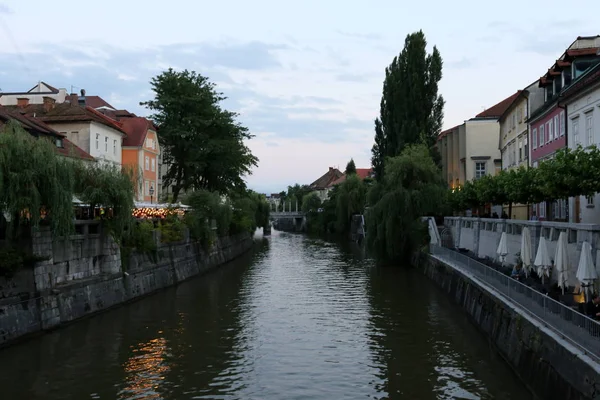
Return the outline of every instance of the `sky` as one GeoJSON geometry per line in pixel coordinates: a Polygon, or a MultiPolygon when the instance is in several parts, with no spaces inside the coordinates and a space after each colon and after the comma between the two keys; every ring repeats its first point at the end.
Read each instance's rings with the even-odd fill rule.
{"type": "Polygon", "coordinates": [[[446,102],[444,128],[455,126],[537,80],[578,36],[600,34],[597,18],[600,8],[598,0],[579,0],[576,5],[581,12],[566,13],[565,3],[554,0],[506,1],[485,6],[480,0],[415,2],[384,0],[340,0],[288,2],[267,0],[241,1],[144,0],[91,2],[64,0],[44,1],[0,0],[0,91],[26,91],[42,80],[55,87],[101,96],[111,104],[143,116],[150,114],[138,102],[152,99],[149,80],[169,68],[194,70],[209,78],[228,97],[223,106],[239,113],[239,120],[256,136],[247,143],[260,162],[247,181],[249,187],[263,193],[276,193],[295,183],[310,184],[333,166],[343,170],[351,157],[359,168],[369,168],[374,132],[374,120],[378,115],[385,68],[402,49],[407,34],[423,29],[430,48],[437,46],[445,63],[439,89],[446,102]]]}

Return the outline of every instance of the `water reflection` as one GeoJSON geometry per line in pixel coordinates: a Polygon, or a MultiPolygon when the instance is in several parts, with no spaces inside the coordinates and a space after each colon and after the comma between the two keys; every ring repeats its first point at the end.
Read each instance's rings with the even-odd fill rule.
{"type": "Polygon", "coordinates": [[[160,386],[165,377],[166,372],[170,369],[166,363],[165,356],[167,348],[167,341],[163,338],[156,338],[146,343],[140,344],[132,350],[133,355],[129,359],[124,365],[125,379],[126,387],[118,392],[118,399],[142,398],[147,399],[156,399],[161,398],[160,393],[160,386]]]}
{"type": "Polygon", "coordinates": [[[449,305],[448,298],[421,275],[401,268],[376,268],[366,255],[363,248],[347,242],[335,243],[297,235],[274,232],[272,236],[258,239],[255,251],[209,274],[118,309],[78,323],[0,352],[0,384],[3,388],[3,399],[266,399],[426,399],[472,398],[527,399],[528,395],[456,306],[449,305]]]}

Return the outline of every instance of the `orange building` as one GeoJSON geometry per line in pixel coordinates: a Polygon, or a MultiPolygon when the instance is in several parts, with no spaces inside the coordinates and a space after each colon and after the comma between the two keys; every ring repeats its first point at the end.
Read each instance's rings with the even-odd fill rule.
{"type": "Polygon", "coordinates": [[[134,116],[129,116],[118,119],[123,129],[127,133],[127,137],[123,140],[122,151],[122,164],[133,168],[136,173],[136,177],[138,181],[136,197],[136,201],[151,202],[156,203],[159,192],[159,173],[158,162],[160,151],[156,126],[146,118],[134,116]]]}

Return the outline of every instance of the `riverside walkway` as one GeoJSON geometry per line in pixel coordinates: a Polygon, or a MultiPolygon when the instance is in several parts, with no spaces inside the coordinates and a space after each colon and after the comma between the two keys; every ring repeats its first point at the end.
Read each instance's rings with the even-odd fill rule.
{"type": "Polygon", "coordinates": [[[530,287],[494,269],[452,249],[442,247],[435,244],[430,244],[430,251],[433,257],[447,264],[476,279],[500,294],[507,301],[551,330],[556,334],[583,352],[597,363],[600,363],[600,323],[530,287]]]}

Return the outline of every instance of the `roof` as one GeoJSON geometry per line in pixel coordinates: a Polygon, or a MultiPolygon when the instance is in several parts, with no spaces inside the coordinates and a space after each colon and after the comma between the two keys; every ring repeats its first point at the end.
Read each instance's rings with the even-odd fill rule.
{"type": "MultiPolygon", "coordinates": [[[[369,177],[372,174],[373,170],[372,168],[357,168],[356,171],[356,175],[362,180],[369,177]]],[[[330,186],[334,186],[343,183],[347,178],[347,174],[343,174],[341,177],[335,180],[328,185],[330,186]]]]}
{"type": "Polygon", "coordinates": [[[62,139],[63,147],[61,148],[57,148],[58,152],[62,155],[66,157],[76,158],[85,160],[89,160],[91,161],[96,160],[92,156],[76,145],[70,141],[66,137],[62,139]]]}
{"type": "Polygon", "coordinates": [[[25,107],[13,106],[6,106],[6,108],[13,110],[13,112],[30,117],[33,117],[46,123],[59,122],[90,121],[96,122],[112,128],[124,134],[127,134],[122,128],[120,123],[106,116],[89,106],[83,107],[76,104],[68,103],[55,104],[51,110],[46,111],[44,104],[31,104],[25,107]]]}
{"type": "Polygon", "coordinates": [[[24,95],[37,94],[37,95],[44,94],[55,94],[59,93],[59,89],[57,89],[54,87],[42,81],[41,81],[33,87],[27,91],[23,92],[3,92],[5,93],[0,92],[0,96],[3,95],[18,95],[20,94],[24,95]],[[42,85],[46,86],[49,90],[49,91],[32,92],[39,86],[42,85]]]}
{"type": "Polygon", "coordinates": [[[478,114],[477,114],[475,118],[497,118],[501,117],[514,101],[520,94],[521,90],[517,91],[517,92],[491,107],[478,114]]]}
{"type": "Polygon", "coordinates": [[[442,131],[438,136],[437,140],[439,140],[446,136],[446,135],[459,128],[460,126],[461,125],[457,125],[449,129],[442,131]]]}
{"type": "Polygon", "coordinates": [[[523,90],[518,90],[516,95],[511,103],[507,106],[505,110],[498,119],[501,120],[505,119],[505,118],[509,112],[513,108],[512,106],[517,104],[518,101],[525,97],[527,97],[527,91],[523,90]]]}
{"type": "Polygon", "coordinates": [[[145,118],[141,117],[128,117],[120,119],[120,122],[124,131],[126,132],[127,136],[123,142],[123,146],[135,147],[139,147],[143,145],[148,129],[154,129],[153,125],[150,121],[145,118]]]}
{"type": "Polygon", "coordinates": [[[328,187],[333,181],[343,176],[343,173],[336,168],[330,167],[328,171],[309,186],[313,189],[324,189],[328,187]]]}
{"type": "Polygon", "coordinates": [[[89,106],[95,109],[102,107],[107,107],[116,110],[115,108],[99,96],[90,96],[86,95],[85,98],[86,106],[89,106]]]}
{"type": "Polygon", "coordinates": [[[62,134],[56,131],[38,119],[17,113],[0,106],[0,121],[8,122],[10,120],[16,121],[29,133],[35,136],[41,135],[61,138],[63,146],[62,148],[56,147],[57,152],[63,156],[87,160],[95,160],[92,156],[71,142],[62,134]]]}
{"type": "Polygon", "coordinates": [[[590,68],[586,71],[580,76],[576,79],[572,81],[570,85],[564,89],[560,96],[563,101],[577,94],[582,90],[587,88],[591,86],[591,85],[600,81],[600,62],[594,66],[590,68]]]}

